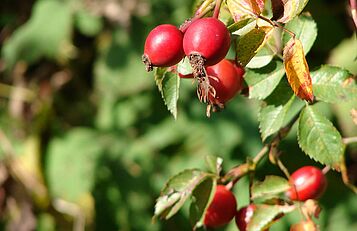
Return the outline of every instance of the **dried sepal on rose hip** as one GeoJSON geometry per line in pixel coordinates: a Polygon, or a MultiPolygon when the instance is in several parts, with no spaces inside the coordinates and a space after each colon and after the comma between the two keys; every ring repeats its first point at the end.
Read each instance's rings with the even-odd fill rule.
{"type": "Polygon", "coordinates": [[[164,24],[158,26],[151,31],[147,37],[145,42],[144,49],[144,53],[142,57],[142,61],[144,62],[147,71],[152,71],[154,67],[169,67],[176,64],[184,57],[183,44],[183,34],[176,26],[169,24],[164,24]]]}
{"type": "Polygon", "coordinates": [[[232,220],[234,216],[236,211],[237,203],[234,194],[223,185],[217,185],[214,197],[207,210],[204,219],[204,223],[205,227],[210,228],[214,228],[222,226],[228,223],[232,220]]]}
{"type": "Polygon", "coordinates": [[[309,199],[318,199],[324,192],[327,186],[327,181],[323,172],[319,168],[312,166],[305,166],[301,168],[292,173],[289,182],[291,186],[287,192],[287,196],[292,200],[301,201],[305,201],[309,199]]]}
{"type": "Polygon", "coordinates": [[[208,17],[210,18],[201,18],[191,23],[185,32],[183,39],[183,48],[186,56],[188,57],[193,70],[193,76],[198,80],[199,97],[202,102],[208,102],[210,93],[215,95],[215,90],[211,85],[205,67],[214,65],[221,61],[226,55],[230,46],[230,34],[224,23],[223,23],[216,18],[208,17]]]}

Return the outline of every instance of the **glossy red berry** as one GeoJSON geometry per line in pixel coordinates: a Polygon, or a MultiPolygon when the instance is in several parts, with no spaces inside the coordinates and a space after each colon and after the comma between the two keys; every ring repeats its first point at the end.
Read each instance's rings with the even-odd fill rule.
{"type": "Polygon", "coordinates": [[[246,231],[246,228],[252,217],[256,208],[257,207],[253,204],[251,204],[247,206],[242,208],[236,213],[235,217],[235,221],[237,226],[240,231],[246,231]]]}
{"type": "Polygon", "coordinates": [[[227,189],[224,185],[219,185],[216,187],[216,191],[213,199],[206,212],[204,220],[204,225],[207,227],[211,228],[215,228],[226,224],[232,220],[235,214],[237,205],[235,197],[232,192],[227,189]]]}
{"type": "Polygon", "coordinates": [[[215,65],[206,68],[207,74],[209,78],[210,84],[215,90],[215,97],[210,93],[210,101],[214,104],[219,104],[217,105],[223,104],[233,98],[236,94],[236,93],[242,89],[244,70],[241,66],[239,66],[230,60],[224,59],[215,65]]]}
{"type": "Polygon", "coordinates": [[[322,195],[325,190],[327,185],[327,181],[323,173],[320,169],[313,166],[304,166],[293,173],[289,181],[292,187],[287,191],[287,195],[291,200],[304,201],[311,199],[317,199],[322,195]]]}
{"type": "Polygon", "coordinates": [[[197,20],[190,25],[184,35],[183,42],[183,47],[185,54],[189,57],[193,54],[202,56],[205,60],[205,65],[213,65],[217,63],[223,59],[226,55],[229,49],[230,45],[230,34],[226,27],[222,22],[215,18],[210,17],[208,18],[202,18],[197,20]]]}
{"type": "Polygon", "coordinates": [[[148,71],[152,70],[153,66],[160,67],[168,67],[176,64],[182,59],[184,55],[183,46],[183,34],[178,28],[173,25],[168,24],[164,24],[158,26],[151,31],[148,36],[145,42],[144,50],[143,61],[146,65],[148,71]]]}

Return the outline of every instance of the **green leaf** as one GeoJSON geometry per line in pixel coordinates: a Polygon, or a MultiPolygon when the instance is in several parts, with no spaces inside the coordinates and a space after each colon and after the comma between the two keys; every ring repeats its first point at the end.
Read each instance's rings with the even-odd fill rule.
{"type": "Polygon", "coordinates": [[[215,176],[197,169],[191,169],[189,170],[185,170],[174,176],[167,182],[165,186],[161,192],[161,195],[158,199],[156,203],[155,208],[154,218],[159,216],[163,218],[168,219],[178,212],[178,211],[183,205],[186,200],[190,197],[197,186],[199,185],[209,177],[215,176]]]}
{"type": "Polygon", "coordinates": [[[278,22],[286,23],[288,22],[297,16],[302,12],[309,0],[285,0],[284,3],[284,12],[283,16],[279,19],[278,18],[278,22]]]}
{"type": "Polygon", "coordinates": [[[185,57],[186,58],[184,58],[178,63],[177,68],[177,72],[183,75],[189,75],[193,73],[193,72],[192,68],[189,62],[189,59],[185,57]]]}
{"type": "Polygon", "coordinates": [[[221,172],[222,168],[223,159],[219,157],[211,155],[207,155],[205,159],[207,165],[210,171],[218,176],[219,176],[220,172],[221,172]]]}
{"type": "Polygon", "coordinates": [[[91,192],[93,185],[94,187],[96,163],[102,152],[102,146],[98,141],[98,137],[94,131],[82,128],[76,128],[62,138],[55,138],[50,142],[47,153],[46,168],[47,179],[49,190],[53,198],[60,198],[77,203],[81,198],[84,195],[91,192]]]}
{"type": "Polygon", "coordinates": [[[249,62],[255,55],[256,54],[258,49],[261,45],[265,39],[266,33],[263,29],[259,28],[254,28],[246,34],[240,37],[238,40],[236,48],[236,55],[237,59],[240,63],[242,66],[246,66],[249,62]]]}
{"type": "MultiPolygon", "coordinates": [[[[295,33],[296,37],[300,40],[303,46],[304,54],[306,55],[310,50],[317,36],[317,26],[315,22],[311,16],[309,15],[299,15],[301,16],[295,18],[285,25],[285,28],[295,33]]],[[[284,31],[283,38],[283,43],[286,45],[291,38],[291,36],[289,33],[285,32],[284,31]]]]}
{"type": "Polygon", "coordinates": [[[243,28],[247,27],[249,25],[254,25],[252,26],[251,26],[250,30],[253,29],[256,24],[255,20],[251,18],[247,18],[234,23],[230,25],[229,25],[227,29],[232,33],[238,35],[243,35],[237,31],[239,31],[243,28]]]}
{"type": "Polygon", "coordinates": [[[282,177],[271,175],[273,176],[266,176],[263,182],[257,182],[253,184],[252,191],[252,199],[262,198],[262,197],[266,198],[270,198],[275,196],[280,193],[285,192],[290,187],[289,184],[288,180],[282,177]]]}
{"type": "Polygon", "coordinates": [[[311,73],[314,95],[318,100],[330,103],[339,103],[342,101],[350,101],[357,100],[357,87],[356,80],[352,76],[347,70],[336,67],[326,65],[311,73]]]}
{"type": "Polygon", "coordinates": [[[100,32],[103,26],[103,23],[100,17],[92,14],[88,11],[84,10],[81,10],[77,12],[75,16],[75,21],[76,25],[81,33],[88,36],[94,36],[100,32]]]}
{"type": "Polygon", "coordinates": [[[265,100],[267,104],[263,104],[260,110],[258,117],[259,123],[259,127],[261,134],[263,141],[269,136],[277,132],[291,120],[301,109],[304,105],[304,103],[296,97],[291,90],[290,86],[288,84],[286,79],[282,79],[272,94],[265,100]]]}
{"type": "Polygon", "coordinates": [[[179,96],[179,89],[180,79],[178,75],[174,73],[170,72],[165,68],[156,68],[155,73],[155,79],[156,83],[164,101],[164,102],[168,109],[174,117],[176,120],[177,118],[177,103],[179,96]]]}
{"type": "Polygon", "coordinates": [[[352,34],[350,38],[345,39],[340,42],[340,44],[331,51],[328,59],[328,63],[332,65],[341,67],[342,68],[346,69],[352,73],[353,75],[357,75],[357,53],[356,55],[357,45],[356,38],[355,34],[352,34]]]}
{"type": "Polygon", "coordinates": [[[344,145],[340,134],[330,121],[323,116],[312,106],[306,106],[303,110],[300,115],[298,126],[298,142],[303,151],[311,158],[325,165],[329,165],[333,168],[339,169],[343,156],[344,150],[344,145]]]}
{"type": "Polygon", "coordinates": [[[285,73],[284,67],[281,61],[274,61],[267,66],[263,68],[251,70],[252,69],[248,69],[244,77],[244,78],[247,83],[249,87],[249,98],[264,99],[271,94],[278,84],[285,73]]]}
{"type": "Polygon", "coordinates": [[[260,205],[256,205],[256,208],[250,221],[247,226],[247,231],[261,231],[267,228],[273,223],[274,219],[280,215],[281,214],[285,214],[291,212],[295,209],[295,206],[285,205],[272,205],[258,204],[260,205]]]}
{"type": "Polygon", "coordinates": [[[202,227],[203,225],[203,221],[205,213],[208,207],[213,199],[215,192],[216,184],[216,180],[213,178],[206,178],[203,182],[196,187],[192,194],[192,201],[190,207],[190,221],[194,228],[202,227]]]}
{"type": "Polygon", "coordinates": [[[46,1],[36,1],[35,5],[34,5],[31,17],[25,24],[15,31],[13,35],[5,42],[3,50],[3,57],[9,70],[19,60],[25,61],[29,63],[33,63],[43,57],[51,58],[51,59],[55,58],[59,55],[68,56],[70,51],[70,39],[72,23],[72,15],[68,4],[60,1],[50,0],[46,1]]]}

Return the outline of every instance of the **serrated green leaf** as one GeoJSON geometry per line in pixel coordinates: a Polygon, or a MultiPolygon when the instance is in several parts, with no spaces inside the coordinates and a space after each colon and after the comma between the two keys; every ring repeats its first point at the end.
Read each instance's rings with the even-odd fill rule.
{"type": "Polygon", "coordinates": [[[298,126],[298,142],[303,151],[311,158],[325,165],[328,165],[334,168],[338,169],[341,163],[343,157],[344,147],[341,136],[337,129],[333,125],[332,123],[311,106],[306,106],[303,110],[300,115],[298,126]]]}
{"type": "Polygon", "coordinates": [[[246,66],[252,58],[253,58],[264,41],[266,34],[266,33],[263,29],[259,28],[255,28],[253,29],[243,36],[241,36],[238,40],[236,48],[236,55],[237,59],[240,63],[242,66],[246,66]]]}
{"type": "Polygon", "coordinates": [[[209,177],[213,177],[214,175],[205,172],[197,169],[188,169],[190,170],[185,170],[174,176],[167,182],[161,193],[161,196],[157,200],[155,207],[154,219],[159,216],[163,218],[168,219],[178,212],[178,211],[183,205],[186,200],[190,197],[197,186],[199,185],[209,177]]]}
{"type": "Polygon", "coordinates": [[[318,100],[330,103],[339,103],[342,101],[348,101],[357,100],[357,87],[356,80],[352,78],[352,76],[347,70],[336,67],[326,65],[311,73],[312,80],[314,93],[318,100]]]}
{"type": "Polygon", "coordinates": [[[251,70],[252,69],[248,69],[244,77],[244,78],[247,83],[249,87],[249,98],[264,99],[271,94],[278,84],[285,73],[284,67],[281,61],[274,61],[264,68],[251,70]]]}
{"type": "Polygon", "coordinates": [[[207,165],[209,170],[213,173],[217,175],[217,177],[220,173],[222,169],[222,167],[223,159],[219,157],[210,155],[207,155],[205,159],[207,165]]]}
{"type": "Polygon", "coordinates": [[[254,183],[252,189],[252,199],[263,198],[263,197],[268,199],[269,198],[273,197],[280,193],[284,192],[288,189],[290,188],[289,182],[285,178],[271,175],[272,176],[266,176],[264,180],[265,181],[254,183]]]}
{"type": "Polygon", "coordinates": [[[267,228],[272,224],[274,219],[279,215],[281,214],[285,214],[291,212],[295,209],[295,206],[285,205],[272,205],[258,204],[260,205],[256,205],[256,208],[250,221],[247,226],[247,231],[262,231],[267,228]]]}
{"type": "Polygon", "coordinates": [[[216,180],[213,178],[207,178],[200,184],[195,189],[192,194],[192,201],[190,207],[190,221],[194,228],[197,228],[203,226],[203,221],[205,213],[208,207],[213,199],[215,192],[216,184],[216,180]]]}
{"type": "Polygon", "coordinates": [[[309,0],[285,0],[284,3],[284,12],[283,16],[279,19],[278,18],[278,22],[286,23],[293,19],[294,18],[302,12],[309,0]]]}
{"type": "MultiPolygon", "coordinates": [[[[311,16],[309,15],[299,15],[301,16],[295,18],[285,25],[285,28],[295,33],[296,37],[300,40],[303,46],[304,54],[306,55],[310,50],[317,36],[317,26],[315,22],[311,16]]],[[[286,32],[284,32],[283,37],[283,43],[286,45],[291,38],[291,35],[286,32]]]]}
{"type": "Polygon", "coordinates": [[[179,90],[180,80],[179,76],[175,73],[167,71],[167,69],[165,68],[156,68],[155,73],[155,79],[156,83],[164,101],[164,102],[168,109],[174,117],[176,120],[177,118],[177,103],[179,96],[179,90]]]}
{"type": "MultiPolygon", "coordinates": [[[[242,34],[238,33],[236,32],[247,26],[248,25],[256,25],[256,24],[255,20],[251,18],[246,18],[248,19],[244,19],[236,22],[230,25],[229,25],[227,29],[232,33],[235,34],[240,35],[242,34]]],[[[250,28],[252,29],[255,27],[250,28]]]]}

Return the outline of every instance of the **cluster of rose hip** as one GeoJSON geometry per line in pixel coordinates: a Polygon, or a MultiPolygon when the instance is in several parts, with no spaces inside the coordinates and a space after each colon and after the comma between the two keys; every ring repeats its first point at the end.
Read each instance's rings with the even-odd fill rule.
{"type": "Polygon", "coordinates": [[[244,69],[233,60],[227,60],[225,57],[230,47],[230,34],[225,25],[215,17],[208,17],[204,18],[195,18],[186,22],[179,28],[173,25],[167,24],[159,25],[150,32],[145,43],[144,52],[142,60],[146,66],[147,71],[153,70],[153,67],[172,67],[168,69],[177,72],[176,65],[184,58],[188,58],[192,69],[192,73],[176,73],[182,78],[195,78],[198,84],[197,89],[198,98],[203,102],[207,104],[207,115],[209,116],[210,111],[222,108],[227,101],[233,98],[242,87],[242,78],[244,74],[244,69]]]}
{"type": "MultiPolygon", "coordinates": [[[[235,217],[236,224],[240,231],[246,231],[249,223],[256,209],[256,205],[253,204],[243,207],[237,211],[237,203],[234,194],[223,185],[217,185],[214,197],[206,212],[204,219],[204,225],[208,228],[216,228],[224,225],[230,222],[235,217]]],[[[293,173],[289,179],[290,187],[286,194],[286,195],[290,200],[299,201],[305,201],[309,199],[318,199],[326,189],[327,183],[326,179],[322,171],[318,168],[311,166],[304,166],[293,173]]]]}

